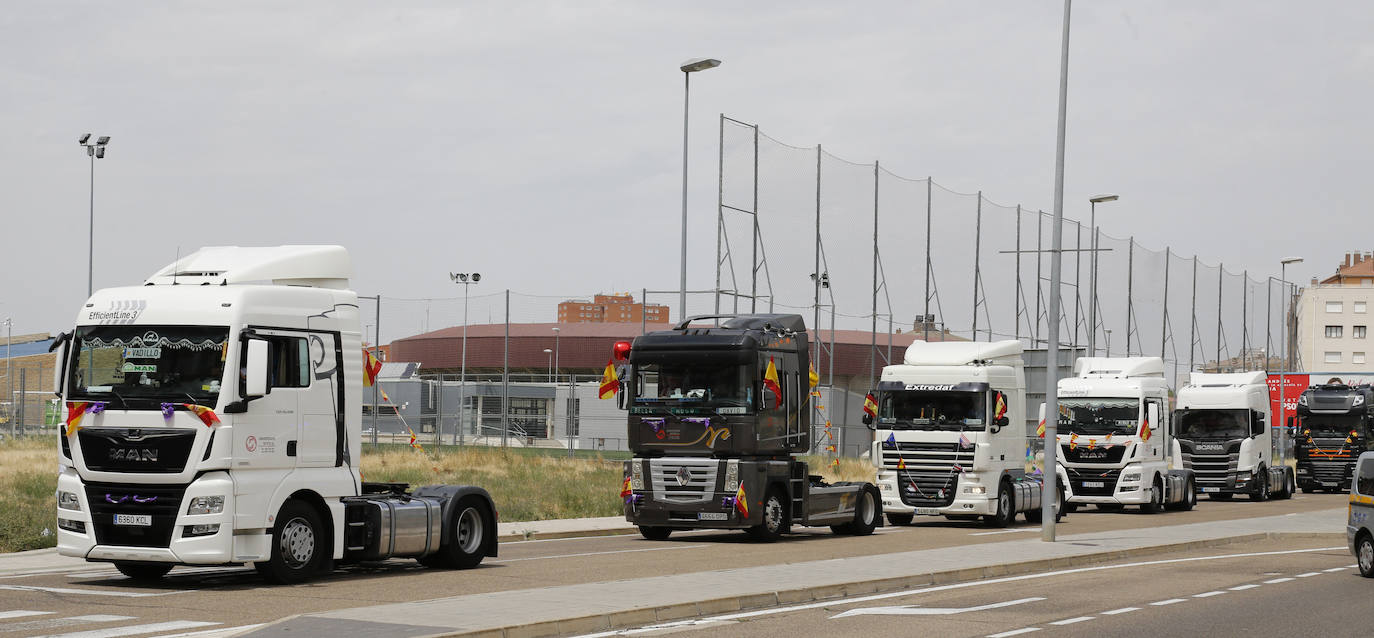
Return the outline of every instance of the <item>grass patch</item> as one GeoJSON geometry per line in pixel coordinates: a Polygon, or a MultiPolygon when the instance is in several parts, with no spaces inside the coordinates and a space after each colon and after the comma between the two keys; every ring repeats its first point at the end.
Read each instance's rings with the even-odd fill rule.
{"type": "Polygon", "coordinates": [[[0,552],[12,552],[53,547],[56,543],[56,504],[55,500],[57,451],[55,439],[48,437],[27,437],[7,440],[0,444],[0,494],[4,495],[0,511],[0,552]]]}

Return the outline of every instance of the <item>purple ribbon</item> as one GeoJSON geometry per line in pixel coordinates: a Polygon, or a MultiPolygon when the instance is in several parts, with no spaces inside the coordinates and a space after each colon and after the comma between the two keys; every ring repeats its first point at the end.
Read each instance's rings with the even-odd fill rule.
{"type": "Polygon", "coordinates": [[[156,496],[145,497],[141,497],[137,495],[133,495],[133,499],[135,503],[143,504],[155,502],[158,497],[156,496]]]}
{"type": "Polygon", "coordinates": [[[123,495],[117,500],[110,494],[106,492],[105,497],[106,502],[113,504],[120,504],[125,502],[129,499],[129,495],[123,495]]]}
{"type": "Polygon", "coordinates": [[[88,411],[89,414],[97,414],[101,413],[105,410],[107,403],[105,402],[93,402],[88,411]]]}
{"type": "Polygon", "coordinates": [[[648,424],[656,434],[664,425],[666,420],[662,418],[646,418],[642,419],[642,423],[648,424]]]}
{"type": "Polygon", "coordinates": [[[172,403],[164,403],[166,402],[160,404],[160,408],[164,419],[171,418],[178,404],[172,403]]]}
{"type": "Polygon", "coordinates": [[[721,506],[722,508],[729,509],[733,508],[735,504],[735,498],[730,496],[722,497],[721,506]]]}
{"type": "Polygon", "coordinates": [[[710,426],[710,417],[686,417],[681,419],[683,422],[688,423],[699,425],[710,426]]]}

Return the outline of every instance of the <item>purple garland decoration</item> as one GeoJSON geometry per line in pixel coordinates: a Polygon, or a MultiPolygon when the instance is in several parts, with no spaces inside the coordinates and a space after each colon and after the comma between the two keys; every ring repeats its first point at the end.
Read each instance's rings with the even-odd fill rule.
{"type": "Polygon", "coordinates": [[[166,402],[160,404],[160,409],[165,420],[171,418],[177,406],[175,403],[164,403],[166,402]]]}

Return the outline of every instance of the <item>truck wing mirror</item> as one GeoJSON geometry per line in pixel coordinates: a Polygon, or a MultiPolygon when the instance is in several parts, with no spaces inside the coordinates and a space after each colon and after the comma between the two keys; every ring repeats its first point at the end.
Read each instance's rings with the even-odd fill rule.
{"type": "Polygon", "coordinates": [[[1010,421],[1009,417],[1004,416],[996,419],[995,426],[999,427],[1004,427],[1009,425],[1010,421]]]}
{"type": "Polygon", "coordinates": [[[60,398],[65,397],[64,389],[65,375],[68,365],[68,345],[72,338],[72,333],[61,333],[50,346],[49,352],[57,352],[54,365],[53,390],[55,395],[60,398]]]}
{"type": "Polygon", "coordinates": [[[245,387],[243,392],[244,398],[257,398],[267,394],[267,380],[268,342],[261,339],[248,339],[245,361],[245,387]]]}
{"type": "Polygon", "coordinates": [[[865,412],[862,416],[862,423],[867,426],[868,426],[870,430],[875,430],[873,416],[865,412]]]}
{"type": "Polygon", "coordinates": [[[1265,416],[1261,413],[1256,412],[1252,416],[1251,436],[1253,437],[1262,435],[1265,431],[1265,416]]]}

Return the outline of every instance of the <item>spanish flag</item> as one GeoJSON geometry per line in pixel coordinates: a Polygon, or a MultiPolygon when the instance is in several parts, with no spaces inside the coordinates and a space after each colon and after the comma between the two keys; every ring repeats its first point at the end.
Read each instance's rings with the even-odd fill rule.
{"type": "Polygon", "coordinates": [[[68,412],[64,427],[64,435],[70,436],[80,429],[80,423],[83,417],[92,406],[92,402],[67,402],[68,412]]]}
{"type": "Polygon", "coordinates": [[[899,457],[899,459],[896,468],[900,470],[906,469],[906,465],[904,461],[904,458],[899,457]]]}
{"type": "Polygon", "coordinates": [[[1039,438],[1044,438],[1046,434],[1046,421],[1042,418],[1039,422],[1036,432],[1039,438]]]}
{"type": "Polygon", "coordinates": [[[770,357],[768,364],[766,368],[763,381],[766,388],[773,392],[775,399],[773,408],[775,409],[781,406],[782,400],[782,391],[779,382],[779,377],[775,366],[773,357],[770,357]]]}
{"type": "Polygon", "coordinates": [[[187,403],[182,405],[188,410],[192,412],[208,427],[221,422],[215,412],[210,408],[194,404],[187,403]]]}
{"type": "Polygon", "coordinates": [[[364,348],[363,352],[364,356],[363,365],[363,379],[365,388],[373,386],[382,366],[380,361],[370,351],[364,348]]]}
{"type": "Polygon", "coordinates": [[[1090,450],[1094,450],[1096,446],[1096,440],[1093,438],[1089,438],[1088,443],[1088,449],[1090,450]]]}
{"type": "Polygon", "coordinates": [[[599,388],[599,399],[609,399],[615,395],[619,389],[619,382],[611,361],[609,361],[603,372],[603,376],[599,388]]]}
{"type": "Polygon", "coordinates": [[[1076,441],[1078,437],[1077,433],[1073,433],[1070,438],[1069,447],[1070,450],[1075,450],[1077,446],[1077,442],[1076,441]]]}
{"type": "Polygon", "coordinates": [[[811,388],[815,388],[819,383],[820,377],[816,371],[814,365],[810,367],[809,374],[809,382],[811,388]]]}
{"type": "Polygon", "coordinates": [[[1007,409],[1005,394],[998,392],[994,412],[994,420],[1000,419],[1006,415],[1007,409]]]}
{"type": "Polygon", "coordinates": [[[1147,441],[1150,439],[1152,433],[1147,415],[1142,421],[1140,433],[1142,442],[1147,441]]]}
{"type": "Polygon", "coordinates": [[[747,519],[749,516],[749,511],[746,494],[742,484],[738,489],[735,498],[735,509],[739,512],[742,517],[747,519]]]}
{"type": "Polygon", "coordinates": [[[878,408],[876,401],[872,393],[868,393],[865,398],[863,408],[863,412],[870,417],[876,417],[876,413],[878,408]]]}
{"type": "Polygon", "coordinates": [[[627,476],[624,480],[620,494],[620,498],[628,498],[632,493],[632,489],[631,478],[627,476]]]}

